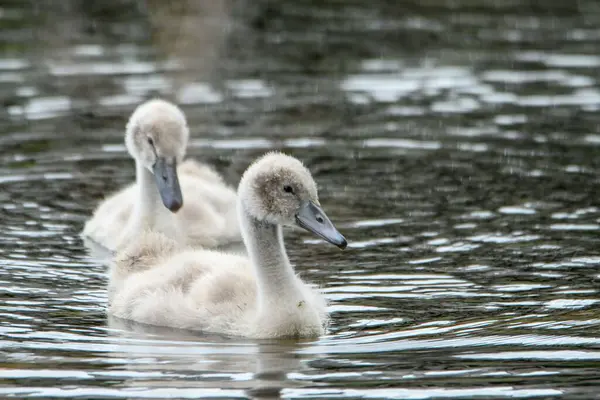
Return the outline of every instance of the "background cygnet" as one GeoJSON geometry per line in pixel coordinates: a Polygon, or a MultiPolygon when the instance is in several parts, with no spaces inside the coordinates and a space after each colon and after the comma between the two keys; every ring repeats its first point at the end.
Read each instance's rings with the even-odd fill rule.
{"type": "Polygon", "coordinates": [[[190,160],[181,163],[185,155],[189,134],[186,118],[178,107],[164,100],[155,99],[140,105],[131,116],[126,128],[125,142],[129,153],[136,161],[136,182],[110,196],[101,203],[84,227],[83,236],[112,251],[136,238],[145,230],[156,230],[180,243],[208,247],[223,245],[241,240],[235,207],[236,195],[233,189],[224,183],[221,177],[209,167],[190,160]]]}
{"type": "Polygon", "coordinates": [[[315,183],[310,173],[297,159],[278,153],[270,153],[255,162],[243,175],[238,190],[238,210],[244,243],[248,252],[248,258],[216,251],[186,249],[163,235],[155,232],[146,233],[140,239],[118,254],[111,268],[109,283],[109,313],[115,316],[148,324],[258,338],[289,337],[313,337],[323,334],[327,320],[325,300],[319,292],[303,282],[295,273],[285,251],[281,225],[297,225],[343,249],[347,244],[345,238],[337,231],[320,206],[315,183]]]}

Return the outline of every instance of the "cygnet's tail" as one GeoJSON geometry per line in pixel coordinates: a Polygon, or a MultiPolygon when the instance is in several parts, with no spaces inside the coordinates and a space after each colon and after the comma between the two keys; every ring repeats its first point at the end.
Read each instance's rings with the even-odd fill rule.
{"type": "Polygon", "coordinates": [[[145,231],[131,242],[116,251],[113,261],[113,267],[114,271],[123,277],[132,273],[151,268],[159,263],[159,261],[171,255],[182,248],[177,242],[161,233],[153,231],[145,231]]]}

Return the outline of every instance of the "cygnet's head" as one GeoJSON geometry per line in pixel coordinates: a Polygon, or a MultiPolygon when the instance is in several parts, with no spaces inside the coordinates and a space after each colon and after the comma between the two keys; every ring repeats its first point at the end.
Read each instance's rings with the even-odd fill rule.
{"type": "Polygon", "coordinates": [[[140,105],[132,114],[127,125],[125,141],[129,153],[137,162],[154,174],[159,192],[165,207],[174,212],[178,211],[183,204],[183,200],[176,170],[177,165],[184,158],[189,136],[189,131],[184,113],[176,106],[164,100],[154,99],[140,105]]]}
{"type": "Polygon", "coordinates": [[[339,233],[320,206],[316,185],[308,169],[296,158],[279,153],[274,152],[267,154],[256,161],[247,169],[241,179],[238,190],[241,207],[251,216],[257,220],[280,225],[297,225],[315,234],[325,240],[343,249],[348,245],[346,239],[339,233]]]}

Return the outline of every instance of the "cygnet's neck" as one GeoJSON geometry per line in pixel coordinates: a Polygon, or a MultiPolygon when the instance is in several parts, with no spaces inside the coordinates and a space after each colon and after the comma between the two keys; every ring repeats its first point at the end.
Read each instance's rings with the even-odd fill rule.
{"type": "Polygon", "coordinates": [[[146,223],[152,225],[164,215],[165,216],[171,212],[162,204],[162,200],[156,184],[154,175],[140,162],[136,160],[136,178],[138,194],[138,200],[134,204],[134,217],[138,220],[135,222],[142,224],[146,223]]]}
{"type": "Polygon", "coordinates": [[[238,208],[243,240],[256,273],[258,286],[257,290],[259,307],[263,308],[275,303],[287,300],[296,301],[301,300],[301,294],[293,268],[290,263],[286,253],[281,229],[279,225],[259,220],[249,214],[245,208],[243,201],[240,197],[238,203],[238,208]]]}

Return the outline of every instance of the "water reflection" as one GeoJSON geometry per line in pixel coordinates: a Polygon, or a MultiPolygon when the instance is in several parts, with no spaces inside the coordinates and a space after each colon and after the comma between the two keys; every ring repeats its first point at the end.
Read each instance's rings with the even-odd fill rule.
{"type": "Polygon", "coordinates": [[[301,360],[293,353],[305,344],[293,341],[253,342],[229,340],[227,346],[223,346],[223,338],[219,337],[201,336],[196,333],[188,333],[127,322],[114,318],[109,318],[109,327],[119,338],[118,347],[123,353],[114,352],[112,356],[129,360],[127,367],[133,379],[124,383],[124,387],[138,387],[142,385],[148,389],[147,393],[152,393],[156,389],[164,390],[170,387],[177,388],[181,386],[180,379],[190,379],[186,387],[202,389],[202,393],[220,392],[219,396],[234,396],[239,397],[245,394],[254,398],[279,398],[282,388],[286,387],[288,374],[302,369],[301,360]],[[169,380],[169,376],[177,379],[169,380]]]}

